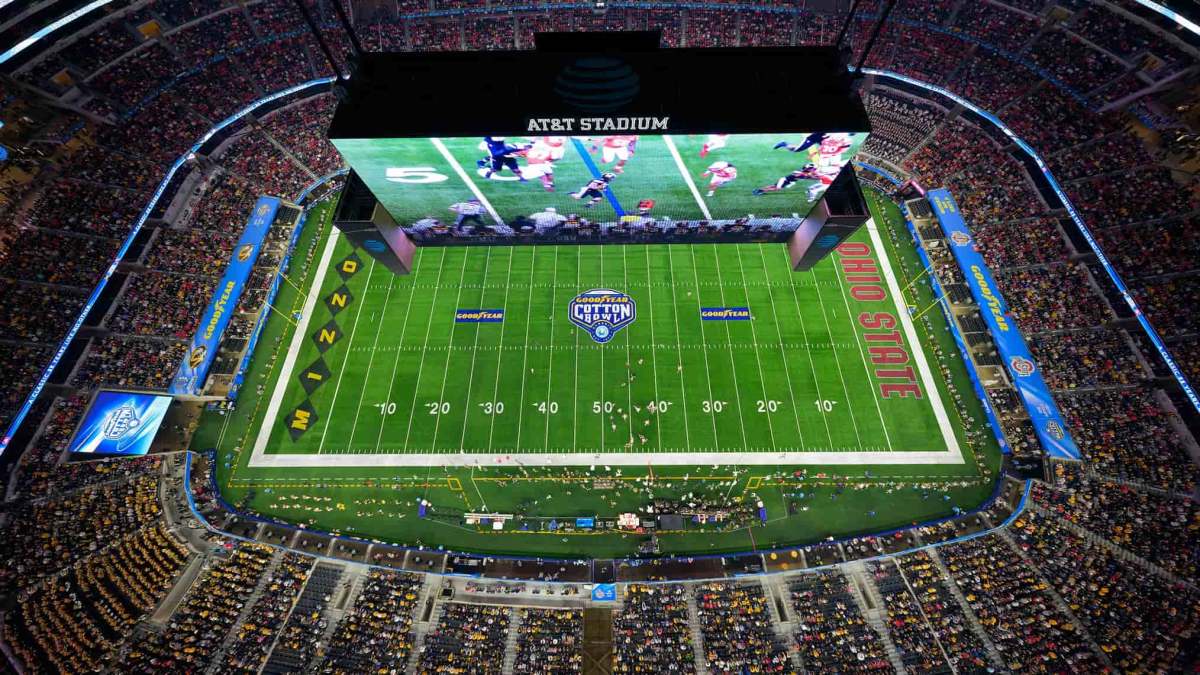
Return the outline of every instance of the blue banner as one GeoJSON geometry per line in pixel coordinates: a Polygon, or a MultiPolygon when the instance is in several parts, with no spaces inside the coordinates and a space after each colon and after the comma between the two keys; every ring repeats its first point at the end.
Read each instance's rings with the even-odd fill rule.
{"type": "Polygon", "coordinates": [[[69,446],[69,453],[101,456],[139,456],[147,453],[172,400],[172,396],[120,391],[99,391],[80,424],[69,446]]]}
{"type": "Polygon", "coordinates": [[[503,321],[504,313],[504,309],[457,309],[455,315],[455,323],[499,323],[503,321]]]}
{"type": "Polygon", "coordinates": [[[749,307],[703,307],[700,311],[701,319],[707,321],[713,320],[728,321],[735,321],[748,320],[752,319],[749,307]]]}
{"type": "Polygon", "coordinates": [[[593,586],[592,595],[591,597],[593,601],[602,602],[611,602],[616,600],[616,586],[612,583],[598,583],[593,586]]]}
{"type": "Polygon", "coordinates": [[[281,201],[274,197],[262,196],[257,201],[247,224],[233,251],[230,262],[212,297],[169,390],[173,394],[195,395],[200,393],[208,371],[216,354],[223,333],[238,302],[255,264],[263,241],[274,219],[281,201]]]}
{"type": "Polygon", "coordinates": [[[1052,457],[1076,460],[1080,459],[1080,452],[1069,432],[1059,410],[982,257],[976,248],[968,228],[960,214],[955,201],[945,188],[928,191],[927,196],[942,227],[956,260],[963,272],[972,293],[1013,382],[1028,412],[1031,421],[1045,451],[1052,457]]]}

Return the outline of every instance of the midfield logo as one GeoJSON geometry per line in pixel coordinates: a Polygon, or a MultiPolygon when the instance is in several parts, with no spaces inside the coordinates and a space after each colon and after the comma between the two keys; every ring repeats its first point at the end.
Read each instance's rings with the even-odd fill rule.
{"type": "Polygon", "coordinates": [[[632,323],[636,318],[636,306],[632,298],[624,293],[607,289],[592,289],[577,296],[571,301],[569,309],[571,322],[585,330],[595,342],[602,344],[608,342],[618,331],[632,323]]]}

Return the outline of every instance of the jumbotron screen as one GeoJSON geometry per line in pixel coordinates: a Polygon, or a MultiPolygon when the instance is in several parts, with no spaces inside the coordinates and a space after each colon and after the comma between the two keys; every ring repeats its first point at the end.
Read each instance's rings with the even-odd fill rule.
{"type": "Polygon", "coordinates": [[[334,145],[405,232],[418,246],[513,242],[550,243],[622,240],[663,241],[704,239],[776,242],[786,241],[865,141],[866,133],[824,133],[639,135],[626,133],[613,135],[429,138],[333,138],[334,145]]]}
{"type": "Polygon", "coordinates": [[[137,456],[147,454],[173,398],[167,395],[123,391],[103,390],[98,392],[78,428],[69,446],[69,451],[72,455],[109,456],[137,456]]]}

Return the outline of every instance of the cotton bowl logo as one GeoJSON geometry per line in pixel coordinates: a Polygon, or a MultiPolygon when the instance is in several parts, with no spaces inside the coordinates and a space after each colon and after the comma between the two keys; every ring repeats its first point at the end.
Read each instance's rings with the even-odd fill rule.
{"type": "Polygon", "coordinates": [[[1013,356],[1010,361],[1010,367],[1018,376],[1025,377],[1033,374],[1036,368],[1034,362],[1028,359],[1018,356],[1013,356]]]}
{"type": "Polygon", "coordinates": [[[122,405],[113,410],[106,418],[101,431],[105,438],[111,440],[119,440],[131,431],[137,428],[141,423],[135,408],[130,405],[122,405]]]}
{"type": "Polygon", "coordinates": [[[1065,432],[1062,426],[1057,421],[1051,420],[1046,423],[1046,432],[1053,438],[1062,441],[1065,437],[1065,432]]]}
{"type": "Polygon", "coordinates": [[[954,243],[960,246],[964,246],[970,243],[971,240],[969,235],[961,231],[957,230],[951,233],[950,238],[954,243]]]}
{"type": "Polygon", "coordinates": [[[593,289],[579,295],[572,300],[569,308],[571,322],[588,332],[594,341],[602,344],[608,342],[618,331],[632,323],[636,317],[636,307],[632,298],[624,293],[606,289],[593,289]]]}

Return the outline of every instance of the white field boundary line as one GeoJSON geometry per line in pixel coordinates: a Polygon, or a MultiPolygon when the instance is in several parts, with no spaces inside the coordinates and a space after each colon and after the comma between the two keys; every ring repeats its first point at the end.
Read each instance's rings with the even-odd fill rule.
{"type": "Polygon", "coordinates": [[[621,453],[617,452],[564,454],[554,453],[504,453],[505,461],[499,462],[495,453],[401,454],[269,454],[257,459],[252,458],[250,466],[256,468],[370,467],[476,467],[585,466],[591,464],[619,466],[647,466],[762,465],[910,465],[936,465],[961,464],[961,458],[944,451],[894,452],[882,451],[808,452],[790,449],[778,452],[621,453]]]}
{"type": "Polygon", "coordinates": [[[431,138],[430,141],[469,189],[472,193],[493,219],[496,224],[501,225],[505,224],[488,199],[483,194],[473,180],[449,151],[440,138],[431,138]]]}
{"type": "Polygon", "coordinates": [[[664,135],[662,138],[674,160],[679,171],[706,220],[712,220],[712,216],[706,203],[702,197],[691,176],[677,148],[670,135],[664,135]]]}
{"type": "MultiPolygon", "coordinates": [[[[912,346],[919,374],[932,400],[934,411],[948,448],[944,451],[827,451],[807,452],[797,448],[788,448],[773,452],[625,453],[612,452],[542,453],[506,453],[507,462],[497,463],[494,453],[381,454],[358,453],[338,454],[264,454],[257,444],[247,466],[254,468],[378,467],[409,466],[413,467],[536,466],[575,466],[593,464],[621,466],[680,466],[713,464],[759,466],[768,465],[815,465],[848,466],[865,464],[888,465],[946,465],[963,463],[962,453],[928,363],[923,344],[917,337],[915,326],[906,310],[900,306],[900,290],[889,257],[873,221],[869,220],[866,225],[873,245],[879,250],[884,274],[907,338],[912,346]]],[[[321,269],[326,269],[332,248],[327,251],[321,269]]],[[[271,399],[282,398],[282,388],[278,386],[271,399]]],[[[259,434],[264,450],[266,443],[263,432],[267,427],[265,423],[259,434]]],[[[285,371],[291,370],[285,360],[285,371]]],[[[314,303],[315,293],[309,297],[314,303]]]]}
{"type": "Polygon", "coordinates": [[[301,319],[296,327],[279,376],[276,380],[266,412],[258,432],[248,466],[254,466],[265,455],[271,431],[274,427],[276,418],[282,405],[282,401],[304,339],[307,334],[307,327],[314,310],[339,237],[339,232],[335,227],[331,230],[317,268],[317,272],[302,311],[301,319]]]}
{"type": "Polygon", "coordinates": [[[873,217],[865,225],[872,243],[879,253],[878,257],[882,262],[883,273],[905,333],[911,347],[926,394],[933,406],[935,417],[941,430],[947,449],[946,454],[954,459],[954,463],[962,463],[962,453],[941,397],[941,392],[933,378],[925,352],[925,345],[918,337],[913,321],[906,307],[902,306],[902,294],[890,261],[887,249],[879,234],[873,217]]]}

